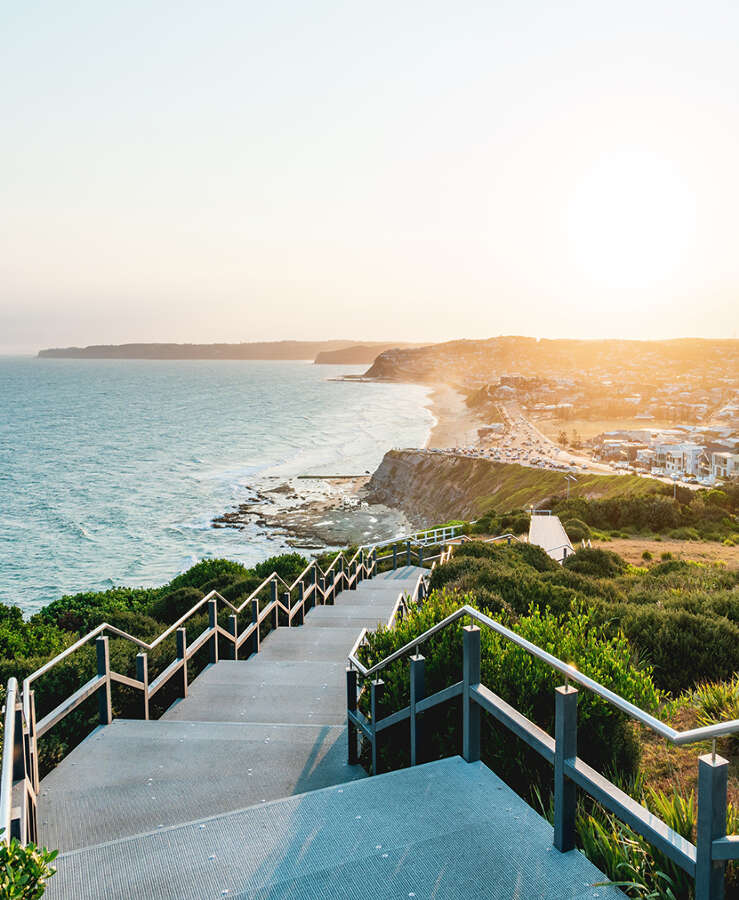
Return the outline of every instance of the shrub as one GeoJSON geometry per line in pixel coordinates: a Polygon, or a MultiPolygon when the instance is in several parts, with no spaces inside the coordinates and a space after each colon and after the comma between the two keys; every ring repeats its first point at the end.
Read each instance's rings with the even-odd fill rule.
{"type": "Polygon", "coordinates": [[[673,559],[673,556],[671,552],[667,551],[661,553],[660,558],[663,561],[665,561],[673,559]]]}
{"type": "Polygon", "coordinates": [[[309,562],[301,555],[297,553],[290,553],[271,557],[258,564],[253,568],[253,572],[261,579],[268,577],[273,571],[286,581],[291,582],[303,571],[309,562]]]}
{"type": "Polygon", "coordinates": [[[46,882],[57,870],[51,866],[59,851],[50,851],[45,848],[39,848],[33,843],[22,846],[14,837],[8,844],[0,839],[0,896],[6,900],[38,900],[45,892],[46,882]]]}
{"type": "Polygon", "coordinates": [[[650,561],[654,558],[652,554],[649,550],[645,550],[642,554],[642,559],[645,561],[650,561]]]}
{"type": "Polygon", "coordinates": [[[565,560],[564,565],[569,569],[582,574],[605,578],[618,576],[624,573],[627,567],[625,560],[613,551],[596,548],[582,548],[565,560]]]}
{"type": "Polygon", "coordinates": [[[172,591],[184,587],[194,587],[206,592],[202,587],[214,579],[228,576],[233,580],[247,575],[247,570],[243,565],[229,560],[215,558],[217,559],[204,559],[186,571],[172,580],[168,586],[168,590],[172,591]]]}
{"type": "Polygon", "coordinates": [[[170,624],[176,621],[197,603],[204,595],[202,591],[192,586],[183,586],[165,594],[148,606],[147,613],[159,621],[170,624]]]}

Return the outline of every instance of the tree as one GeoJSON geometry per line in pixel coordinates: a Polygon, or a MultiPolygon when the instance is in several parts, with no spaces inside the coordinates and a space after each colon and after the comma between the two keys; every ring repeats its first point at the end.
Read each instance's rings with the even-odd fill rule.
{"type": "Polygon", "coordinates": [[[558,441],[560,445],[567,446],[568,440],[566,430],[561,430],[558,436],[558,441]]]}

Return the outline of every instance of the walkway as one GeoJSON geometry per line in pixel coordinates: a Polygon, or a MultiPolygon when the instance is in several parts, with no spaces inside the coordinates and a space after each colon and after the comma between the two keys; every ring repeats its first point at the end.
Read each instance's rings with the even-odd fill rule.
{"type": "Polygon", "coordinates": [[[531,516],[528,542],[542,547],[553,560],[562,563],[566,557],[574,553],[574,549],[558,516],[554,515],[535,514],[531,516]]]}
{"type": "Polygon", "coordinates": [[[222,661],[210,667],[191,683],[187,698],[176,703],[159,721],[118,720],[95,731],[63,760],[41,783],[40,842],[66,851],[185,822],[364,777],[363,768],[347,765],[346,704],[346,659],[362,627],[375,628],[379,621],[386,622],[400,592],[413,590],[421,570],[410,566],[361,582],[357,590],[341,592],[334,606],[315,606],[306,616],[304,626],[278,629],[265,639],[257,656],[236,662],[222,661]]]}

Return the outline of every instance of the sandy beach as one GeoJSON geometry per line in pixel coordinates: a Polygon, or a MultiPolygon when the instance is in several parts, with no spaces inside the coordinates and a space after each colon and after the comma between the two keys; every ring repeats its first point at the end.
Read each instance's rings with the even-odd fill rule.
{"type": "Polygon", "coordinates": [[[451,386],[444,384],[435,385],[429,399],[428,407],[436,420],[426,444],[427,449],[462,447],[470,447],[478,444],[477,430],[484,422],[466,406],[463,396],[451,386]]]}

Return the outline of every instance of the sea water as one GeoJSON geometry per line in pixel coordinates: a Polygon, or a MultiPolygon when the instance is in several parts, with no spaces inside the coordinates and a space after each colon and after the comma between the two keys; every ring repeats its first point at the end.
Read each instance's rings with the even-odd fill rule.
{"type": "Polygon", "coordinates": [[[286,548],[285,538],[252,525],[242,530],[212,528],[212,519],[244,501],[270,479],[306,474],[361,474],[373,470],[391,446],[423,446],[432,423],[424,387],[335,380],[339,375],[360,373],[364,367],[317,366],[307,362],[79,360],[0,358],[0,602],[17,605],[29,614],[63,594],[112,586],[162,584],[200,559],[219,555],[251,565],[286,548]]]}

